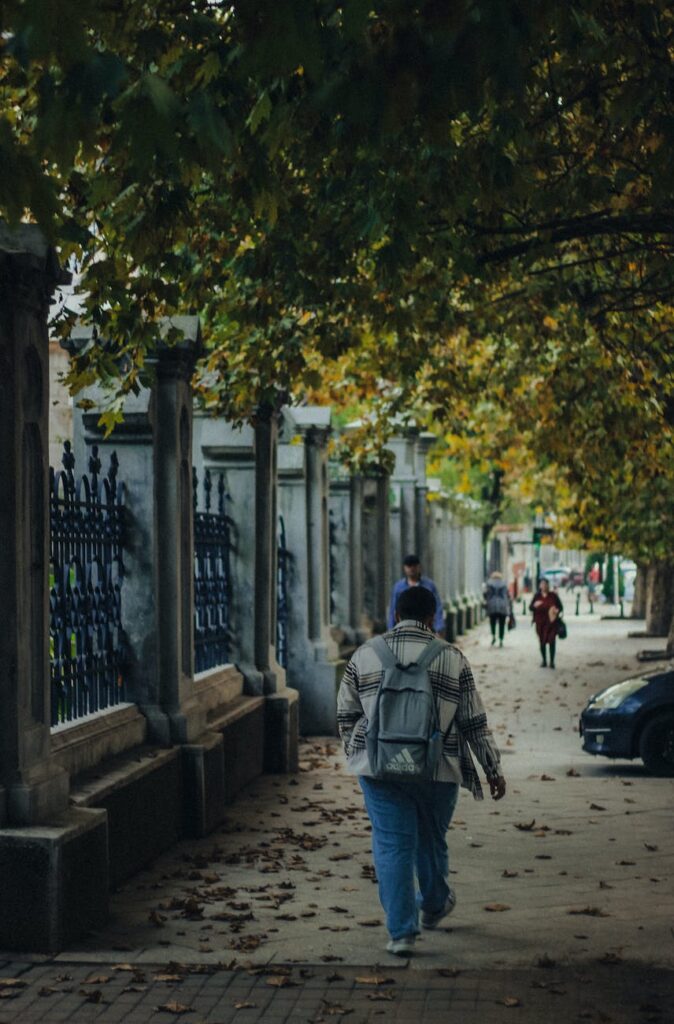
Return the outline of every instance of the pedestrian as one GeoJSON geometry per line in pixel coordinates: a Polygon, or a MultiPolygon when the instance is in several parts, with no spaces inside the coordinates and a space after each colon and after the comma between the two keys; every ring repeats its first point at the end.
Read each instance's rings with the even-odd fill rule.
{"type": "Polygon", "coordinates": [[[419,557],[415,554],[409,554],[403,560],[403,577],[395,583],[392,590],[387,621],[387,629],[392,630],[396,623],[396,606],[399,595],[410,587],[422,586],[431,592],[435,599],[435,609],[433,623],[433,629],[437,636],[444,636],[444,613],[441,599],[435,583],[430,578],[423,575],[419,557]]]}
{"type": "MultiPolygon", "coordinates": [[[[386,949],[396,956],[412,954],[420,922],[423,929],[433,929],[455,908],[456,895],[448,883],[449,867],[446,833],[454,811],[460,785],[470,790],[476,799],[484,797],[470,749],[484,770],[492,797],[498,801],[505,795],[506,785],[500,769],[500,754],[494,742],[468,661],[457,647],[441,641],[438,653],[430,660],[428,671],[442,744],[433,778],[374,778],[368,754],[368,729],[385,676],[385,668],[371,641],[358,648],[347,665],[338,694],[338,725],[347,759],[347,771],[358,776],[372,828],[373,859],[390,939],[386,949]]],[[[403,589],[396,603],[396,626],[382,636],[400,668],[419,662],[427,645],[436,642],[433,631],[436,619],[435,596],[422,585],[403,589]]]]}
{"type": "Polygon", "coordinates": [[[491,642],[492,646],[496,643],[496,632],[498,627],[499,646],[503,648],[506,622],[513,614],[512,600],[506,583],[501,572],[493,570],[485,586],[485,593],[484,598],[486,609],[489,619],[492,638],[491,642]]]}
{"type": "Polygon", "coordinates": [[[539,641],[542,660],[541,667],[547,667],[546,647],[549,647],[550,657],[550,668],[555,669],[556,638],[559,630],[559,617],[563,611],[563,606],[558,594],[550,589],[550,585],[548,579],[542,578],[539,582],[539,587],[530,604],[529,609],[533,614],[533,621],[535,625],[539,641]]]}

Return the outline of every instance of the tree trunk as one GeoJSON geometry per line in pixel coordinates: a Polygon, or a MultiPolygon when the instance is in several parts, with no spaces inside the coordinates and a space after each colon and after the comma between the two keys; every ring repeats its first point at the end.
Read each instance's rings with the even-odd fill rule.
{"type": "Polygon", "coordinates": [[[673,617],[670,626],[667,645],[666,652],[668,658],[674,658],[674,615],[673,617]]]}
{"type": "Polygon", "coordinates": [[[646,603],[647,581],[648,566],[640,562],[637,567],[634,589],[634,594],[631,611],[631,617],[637,619],[645,619],[646,615],[646,603]]]}
{"type": "Polygon", "coordinates": [[[656,636],[669,637],[671,623],[674,616],[674,563],[670,562],[659,561],[649,564],[647,580],[646,615],[646,630],[656,636]]]}

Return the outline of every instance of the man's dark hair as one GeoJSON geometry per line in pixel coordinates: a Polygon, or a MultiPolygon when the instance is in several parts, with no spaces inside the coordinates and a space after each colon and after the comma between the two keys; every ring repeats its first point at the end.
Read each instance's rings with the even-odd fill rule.
{"type": "Polygon", "coordinates": [[[415,554],[408,554],[403,561],[403,565],[408,566],[412,566],[419,565],[420,561],[419,557],[415,554]]]}
{"type": "Polygon", "coordinates": [[[436,610],[436,603],[435,598],[431,591],[420,585],[404,589],[399,596],[396,603],[396,610],[401,620],[408,619],[424,622],[434,617],[436,610]]]}

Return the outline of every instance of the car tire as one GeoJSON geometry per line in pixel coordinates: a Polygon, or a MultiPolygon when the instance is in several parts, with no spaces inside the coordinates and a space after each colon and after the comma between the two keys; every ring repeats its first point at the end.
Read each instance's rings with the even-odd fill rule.
{"type": "Polygon", "coordinates": [[[648,722],[642,731],[639,742],[639,752],[646,768],[649,772],[657,775],[674,776],[674,713],[668,712],[655,717],[648,722]]]}

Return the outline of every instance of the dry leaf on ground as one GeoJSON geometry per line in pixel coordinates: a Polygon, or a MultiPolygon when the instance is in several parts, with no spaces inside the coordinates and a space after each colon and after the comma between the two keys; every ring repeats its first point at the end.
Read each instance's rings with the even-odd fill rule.
{"type": "Polygon", "coordinates": [[[395,984],[395,980],[389,977],[378,975],[373,975],[371,976],[359,976],[355,978],[355,981],[360,984],[378,986],[391,984],[395,984]]]}
{"type": "Polygon", "coordinates": [[[191,1007],[174,1001],[172,1001],[155,1007],[155,1012],[165,1012],[177,1015],[193,1012],[191,1007]]]}
{"type": "Polygon", "coordinates": [[[238,1000],[233,1005],[235,1010],[238,1010],[250,1008],[255,1008],[258,1006],[255,1003],[243,1000],[238,1000]]]}
{"type": "Polygon", "coordinates": [[[573,908],[568,910],[567,913],[571,915],[582,915],[596,917],[606,917],[611,916],[600,908],[591,906],[587,906],[583,908],[573,908]]]}
{"type": "Polygon", "coordinates": [[[502,912],[507,911],[511,909],[510,905],[505,904],[501,903],[490,903],[484,906],[484,911],[495,912],[502,912]]]}
{"type": "Polygon", "coordinates": [[[512,996],[508,996],[496,1001],[500,1004],[510,1008],[518,1007],[522,1005],[521,1001],[519,998],[512,996]]]}

